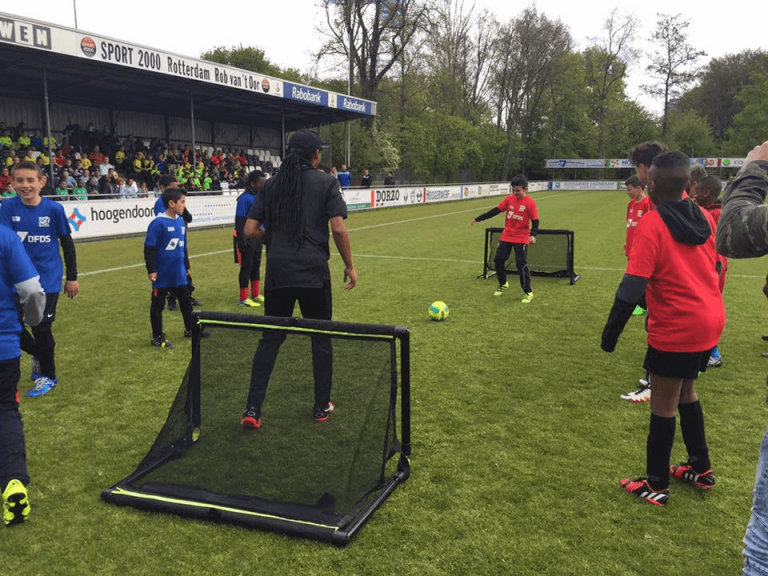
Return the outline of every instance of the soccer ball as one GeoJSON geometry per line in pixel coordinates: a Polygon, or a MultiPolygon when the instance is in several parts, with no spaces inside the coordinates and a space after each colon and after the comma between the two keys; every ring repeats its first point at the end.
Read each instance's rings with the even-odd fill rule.
{"type": "Polygon", "coordinates": [[[449,310],[448,305],[441,301],[436,301],[431,304],[428,310],[429,315],[431,319],[437,321],[441,321],[447,318],[449,314],[449,310]]]}

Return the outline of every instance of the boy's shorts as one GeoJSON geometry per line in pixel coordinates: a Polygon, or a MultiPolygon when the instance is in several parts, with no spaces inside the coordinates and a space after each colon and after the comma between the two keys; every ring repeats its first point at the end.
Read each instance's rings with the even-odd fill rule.
{"type": "Polygon", "coordinates": [[[678,378],[686,380],[695,380],[701,372],[706,370],[711,351],[711,349],[700,352],[667,352],[659,350],[649,345],[643,367],[652,374],[667,378],[678,378]]]}

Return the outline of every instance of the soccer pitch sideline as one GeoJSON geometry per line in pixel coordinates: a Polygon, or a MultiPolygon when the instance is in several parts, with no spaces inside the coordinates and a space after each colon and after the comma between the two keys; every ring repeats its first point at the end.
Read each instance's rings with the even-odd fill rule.
{"type": "MultiPolygon", "coordinates": [[[[519,574],[738,574],[760,442],[768,420],[765,405],[766,344],[759,337],[768,331],[763,293],[766,260],[731,261],[724,293],[728,318],[721,346],[725,365],[704,374],[698,383],[718,487],[706,494],[673,482],[668,508],[658,509],[622,492],[618,480],[644,474],[649,405],[624,403],[618,396],[637,385],[646,346],[642,319],[632,318],[612,355],[599,349],[600,334],[624,269],[625,193],[581,192],[534,192],[542,227],[575,230],[575,271],[583,277],[573,286],[565,279],[533,277],[534,302],[521,305],[517,277],[510,277],[510,291],[494,299],[495,279],[481,280],[485,226],[503,226],[502,215],[470,228],[469,221],[498,203],[501,198],[352,213],[347,222],[360,281],[353,291],[343,291],[341,259],[331,257],[335,320],[404,325],[411,330],[412,476],[382,507],[347,548],[237,527],[203,522],[102,503],[99,493],[133,471],[158,436],[191,356],[178,312],[164,312],[166,334],[178,347],[161,350],[150,346],[149,293],[140,237],[77,244],[81,294],[73,301],[61,299],[55,325],[59,387],[44,397],[22,400],[30,470],[32,515],[25,525],[0,530],[0,553],[4,574],[286,574],[426,575],[519,574]],[[451,306],[447,322],[430,322],[426,308],[436,299],[451,306]]],[[[192,274],[205,310],[237,312],[237,269],[233,261],[230,228],[190,232],[192,274]]],[[[686,460],[682,436],[677,434],[672,461],[686,460]]],[[[29,357],[22,357],[22,393],[29,388],[29,357]]],[[[256,342],[243,342],[243,355],[252,355],[256,342]]]]}

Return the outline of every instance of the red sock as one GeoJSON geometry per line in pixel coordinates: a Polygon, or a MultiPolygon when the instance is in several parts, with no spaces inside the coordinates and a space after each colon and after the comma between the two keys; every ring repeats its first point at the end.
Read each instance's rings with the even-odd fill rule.
{"type": "Polygon", "coordinates": [[[260,292],[260,280],[255,280],[251,281],[251,288],[252,298],[256,298],[259,296],[260,292]]]}
{"type": "Polygon", "coordinates": [[[248,289],[247,287],[245,288],[240,288],[239,295],[240,293],[240,301],[246,300],[248,297],[248,289]]]}

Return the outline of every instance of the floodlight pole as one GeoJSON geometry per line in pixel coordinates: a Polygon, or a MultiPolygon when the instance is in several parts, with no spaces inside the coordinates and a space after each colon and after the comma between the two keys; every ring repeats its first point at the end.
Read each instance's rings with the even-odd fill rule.
{"type": "Polygon", "coordinates": [[[192,144],[191,151],[192,163],[191,161],[193,175],[196,168],[195,143],[195,126],[194,103],[194,95],[190,90],[190,101],[191,123],[191,130],[192,144]]]}
{"type": "Polygon", "coordinates": [[[77,17],[76,0],[73,0],[74,20],[75,25],[75,29],[79,28],[78,27],[77,17]]]}
{"type": "Polygon", "coordinates": [[[46,127],[47,143],[49,162],[49,176],[50,180],[49,184],[52,188],[54,184],[54,167],[51,130],[50,109],[47,76],[47,69],[43,67],[43,78],[44,100],[45,119],[46,127]]]}
{"type": "MultiPolygon", "coordinates": [[[[351,26],[349,28],[349,62],[347,94],[351,96],[351,90],[353,79],[352,40],[353,42],[351,26]]],[[[349,119],[346,123],[346,154],[345,158],[348,169],[351,164],[350,152],[351,142],[351,125],[349,119]]]]}

